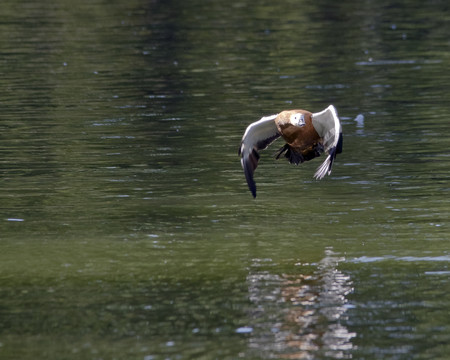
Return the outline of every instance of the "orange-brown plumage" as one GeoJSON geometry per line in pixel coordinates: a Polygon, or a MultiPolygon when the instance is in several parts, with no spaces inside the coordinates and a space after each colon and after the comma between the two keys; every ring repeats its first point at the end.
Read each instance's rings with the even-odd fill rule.
{"type": "Polygon", "coordinates": [[[317,150],[321,139],[314,127],[312,123],[312,113],[304,110],[291,110],[287,111],[284,111],[279,114],[275,120],[278,131],[291,149],[290,150],[309,160],[319,155],[316,151],[317,150]],[[306,125],[300,127],[292,124],[289,120],[294,114],[302,114],[306,125]]]}

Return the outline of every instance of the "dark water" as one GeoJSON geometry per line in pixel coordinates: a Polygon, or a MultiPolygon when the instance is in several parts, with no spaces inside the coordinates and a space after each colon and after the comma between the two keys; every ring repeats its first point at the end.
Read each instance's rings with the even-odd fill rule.
{"type": "Polygon", "coordinates": [[[447,1],[277,1],[110,1],[46,2],[4,0],[0,5],[0,353],[1,359],[329,359],[447,359],[450,352],[449,153],[449,7],[447,1]],[[296,167],[272,158],[277,145],[263,153],[255,178],[259,189],[256,201],[250,196],[236,151],[246,126],[260,117],[295,107],[318,111],[334,103],[343,123],[344,151],[338,158],[332,175],[319,182],[312,179],[320,159],[296,167]]]}

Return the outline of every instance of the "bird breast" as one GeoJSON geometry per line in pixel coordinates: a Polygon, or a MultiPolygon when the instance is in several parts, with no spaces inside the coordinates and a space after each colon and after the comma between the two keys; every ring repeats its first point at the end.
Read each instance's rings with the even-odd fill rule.
{"type": "Polygon", "coordinates": [[[312,113],[304,110],[290,110],[288,111],[284,111],[279,114],[275,120],[278,131],[289,145],[297,151],[301,152],[318,144],[321,140],[312,123],[312,113]],[[305,124],[301,126],[293,125],[291,122],[291,117],[298,113],[303,113],[305,124]]]}

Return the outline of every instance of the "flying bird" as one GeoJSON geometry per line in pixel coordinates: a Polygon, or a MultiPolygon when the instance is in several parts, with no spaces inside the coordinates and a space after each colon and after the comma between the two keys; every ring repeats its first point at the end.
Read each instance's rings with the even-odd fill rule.
{"type": "Polygon", "coordinates": [[[282,137],[287,143],[276,152],[276,160],[284,155],[291,164],[298,164],[315,158],[324,152],[328,154],[325,160],[316,170],[314,177],[321,180],[326,174],[330,175],[333,163],[337,154],[341,153],[343,144],[342,129],[335,107],[331,105],[322,111],[315,114],[305,110],[291,110],[283,111],[278,114],[264,117],[248,126],[243,136],[238,152],[241,157],[241,162],[249,188],[253,196],[256,197],[256,186],[253,176],[260,157],[259,151],[265,149],[278,138],[282,137]]]}

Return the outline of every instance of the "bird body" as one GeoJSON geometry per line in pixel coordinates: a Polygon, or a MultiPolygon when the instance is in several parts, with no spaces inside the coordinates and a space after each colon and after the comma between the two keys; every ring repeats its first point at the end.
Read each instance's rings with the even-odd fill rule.
{"type": "Polygon", "coordinates": [[[276,156],[278,160],[283,154],[291,163],[298,164],[310,160],[325,152],[329,155],[315,173],[315,179],[322,179],[326,174],[330,175],[333,162],[337,153],[342,153],[342,129],[335,107],[331,105],[322,111],[315,114],[305,110],[291,110],[283,111],[276,115],[266,116],[248,126],[243,136],[239,150],[242,165],[250,191],[256,198],[256,185],[253,178],[254,172],[258,164],[259,156],[258,151],[265,149],[280,136],[287,142],[284,146],[280,148],[276,156]]]}

